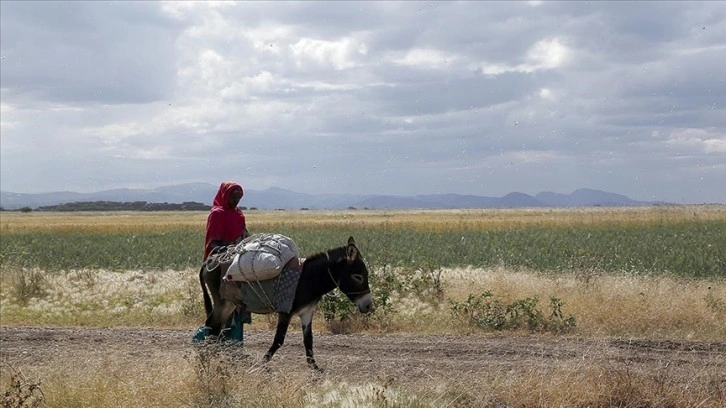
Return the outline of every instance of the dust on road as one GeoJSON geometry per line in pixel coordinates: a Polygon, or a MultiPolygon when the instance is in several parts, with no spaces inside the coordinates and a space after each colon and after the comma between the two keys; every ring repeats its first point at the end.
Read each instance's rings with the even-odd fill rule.
{"type": "MultiPolygon", "coordinates": [[[[626,367],[630,370],[646,372],[674,366],[685,380],[703,374],[706,366],[711,372],[722,372],[717,381],[726,382],[726,342],[706,342],[604,339],[598,340],[556,336],[498,334],[478,335],[365,334],[339,334],[315,333],[315,346],[317,360],[327,375],[346,381],[374,380],[383,377],[401,384],[437,381],[464,381],[481,377],[486,373],[516,373],[553,370],[575,366],[626,367]]],[[[143,361],[184,359],[200,349],[191,344],[192,330],[17,327],[0,327],[0,352],[4,361],[15,367],[51,366],[77,360],[85,361],[126,359],[143,361]]],[[[245,347],[228,347],[223,350],[233,361],[237,358],[254,368],[261,365],[260,360],[272,341],[273,331],[253,330],[245,333],[245,347]]],[[[307,370],[300,331],[288,332],[285,344],[266,367],[272,370],[307,370]]]]}

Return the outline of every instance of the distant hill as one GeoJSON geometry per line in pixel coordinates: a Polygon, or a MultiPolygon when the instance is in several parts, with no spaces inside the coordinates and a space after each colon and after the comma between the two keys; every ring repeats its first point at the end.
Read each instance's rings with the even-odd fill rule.
{"type": "MultiPolygon", "coordinates": [[[[264,190],[246,190],[245,195],[240,205],[248,208],[296,210],[304,208],[313,209],[345,209],[350,208],[367,209],[442,209],[487,208],[560,207],[595,206],[631,206],[657,204],[653,202],[644,202],[633,200],[623,195],[590,189],[579,189],[570,194],[543,192],[533,196],[515,191],[502,197],[493,197],[453,194],[440,194],[407,196],[385,195],[326,194],[312,195],[274,187],[264,190]]],[[[104,201],[162,203],[178,203],[193,202],[210,205],[219,186],[205,183],[189,183],[148,189],[118,189],[87,193],[81,193],[64,191],[35,194],[7,192],[0,192],[0,207],[11,210],[27,207],[34,209],[41,207],[58,205],[66,203],[104,201]]]]}
{"type": "Polygon", "coordinates": [[[575,191],[568,195],[561,194],[550,192],[543,192],[538,194],[533,198],[549,206],[558,207],[583,206],[612,206],[633,205],[644,204],[635,201],[623,195],[596,190],[583,188],[575,191]]]}

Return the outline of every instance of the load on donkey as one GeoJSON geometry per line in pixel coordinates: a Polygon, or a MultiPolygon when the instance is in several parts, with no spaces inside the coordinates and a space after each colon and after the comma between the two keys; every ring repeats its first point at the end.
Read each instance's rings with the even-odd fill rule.
{"type": "Polygon", "coordinates": [[[356,305],[362,314],[372,311],[372,298],[368,282],[368,271],[353,237],[349,237],[346,245],[300,259],[297,247],[291,239],[279,234],[257,234],[249,237],[237,245],[228,247],[226,251],[211,255],[202,265],[199,275],[202,288],[207,316],[205,324],[195,335],[195,340],[199,341],[208,337],[219,336],[226,321],[236,309],[259,314],[278,313],[278,319],[275,338],[264,358],[267,362],[282,345],[292,316],[300,316],[307,362],[311,368],[318,369],[313,356],[312,318],[318,303],[324,295],[338,288],[356,305]]]}

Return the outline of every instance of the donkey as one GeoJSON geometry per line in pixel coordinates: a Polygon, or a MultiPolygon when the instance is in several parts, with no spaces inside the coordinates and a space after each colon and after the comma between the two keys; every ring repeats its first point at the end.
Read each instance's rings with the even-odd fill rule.
{"type": "MultiPolygon", "coordinates": [[[[271,346],[263,358],[264,362],[268,362],[283,344],[292,316],[296,315],[300,317],[307,363],[310,368],[320,371],[313,356],[313,342],[312,323],[313,315],[322,296],[338,288],[356,305],[361,313],[369,313],[372,309],[372,297],[368,282],[368,270],[352,236],[350,236],[346,245],[314,255],[305,259],[292,303],[292,307],[289,313],[278,313],[278,318],[275,336],[271,346]]],[[[217,265],[211,269],[205,261],[199,276],[202,288],[207,316],[205,326],[209,328],[209,335],[219,335],[224,324],[233,312],[240,301],[239,297],[240,289],[235,283],[223,279],[222,265],[217,265]],[[207,290],[211,293],[213,304],[207,290]]],[[[249,310],[254,313],[264,314],[273,313],[268,310],[261,311],[249,310]]]]}

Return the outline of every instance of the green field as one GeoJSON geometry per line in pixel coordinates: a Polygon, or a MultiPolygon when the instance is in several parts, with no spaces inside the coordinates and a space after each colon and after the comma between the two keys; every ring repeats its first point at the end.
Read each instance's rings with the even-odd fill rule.
{"type": "MultiPolygon", "coordinates": [[[[428,267],[449,268],[470,266],[484,268],[498,265],[547,272],[569,272],[587,269],[610,274],[630,274],[667,275],[687,278],[722,277],[726,274],[726,209],[718,207],[687,207],[665,210],[655,207],[651,209],[581,210],[531,213],[511,211],[431,212],[297,212],[248,212],[250,231],[283,233],[294,239],[306,255],[342,245],[350,234],[355,237],[369,264],[375,266],[389,265],[416,268],[428,267]]],[[[143,269],[184,269],[199,266],[203,239],[204,213],[175,213],[157,224],[145,222],[148,215],[116,214],[118,221],[98,225],[96,219],[111,216],[98,213],[75,214],[68,224],[53,224],[64,215],[36,213],[23,216],[19,214],[3,214],[0,247],[2,264],[49,271],[97,268],[116,270],[143,269]]]]}

